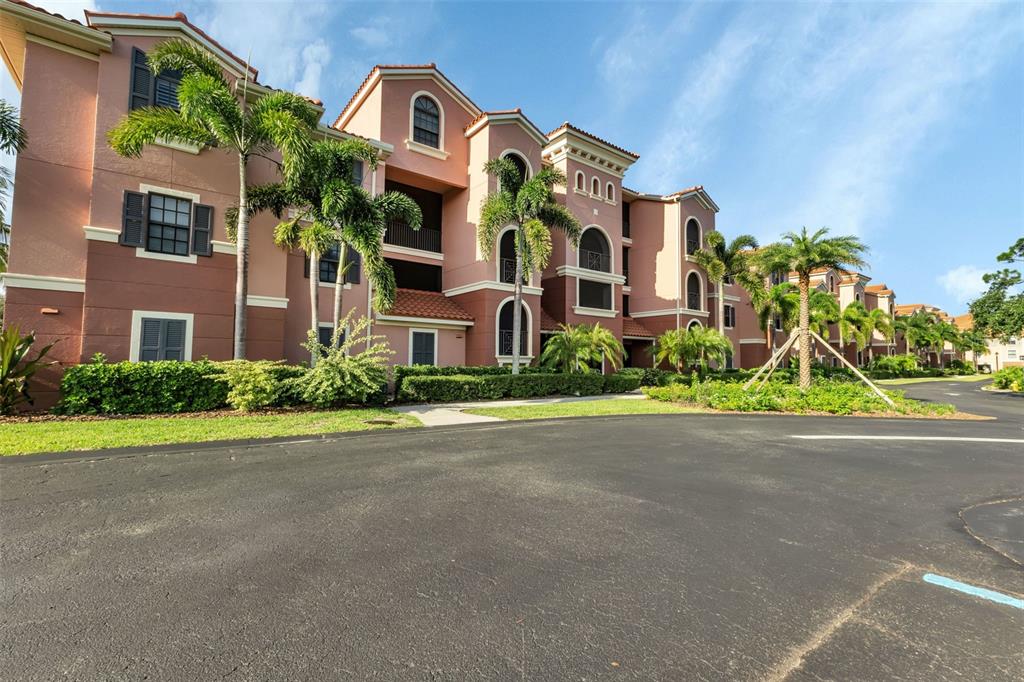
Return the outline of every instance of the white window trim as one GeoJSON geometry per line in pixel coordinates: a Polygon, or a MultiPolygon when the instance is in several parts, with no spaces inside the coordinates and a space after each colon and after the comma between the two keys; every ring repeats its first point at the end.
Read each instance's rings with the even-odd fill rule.
{"type": "Polygon", "coordinates": [[[408,137],[405,141],[407,149],[443,160],[448,158],[449,153],[445,151],[445,113],[444,108],[436,95],[426,90],[419,90],[411,96],[409,104],[409,112],[408,137]],[[438,147],[436,148],[414,141],[414,122],[415,102],[420,96],[425,96],[435,102],[439,112],[439,122],[438,147]]]}
{"type": "Polygon", "coordinates": [[[586,189],[586,178],[585,174],[581,170],[577,170],[574,177],[574,183],[573,188],[575,192],[586,195],[588,193],[586,189]],[[582,183],[578,182],[582,178],[582,183]]]}
{"type": "Polygon", "coordinates": [[[689,284],[690,276],[694,274],[697,276],[700,283],[700,297],[701,311],[705,311],[706,298],[707,292],[706,282],[699,270],[688,270],[684,279],[684,294],[687,305],[689,302],[689,284]]]}
{"type": "Polygon", "coordinates": [[[590,188],[590,193],[592,197],[600,199],[601,198],[600,189],[600,179],[594,175],[591,179],[590,188]],[[595,193],[595,183],[597,190],[595,193]]]}
{"type": "Polygon", "coordinates": [[[735,324],[731,325],[727,324],[729,317],[727,313],[726,308],[731,308],[733,312],[734,323],[735,321],[736,310],[735,306],[727,305],[727,304],[723,306],[723,325],[725,329],[735,329],[735,324]]]}
{"type": "Polygon", "coordinates": [[[184,350],[184,361],[192,361],[193,334],[194,330],[194,313],[177,313],[158,311],[132,310],[129,361],[134,362],[139,362],[139,358],[141,338],[141,326],[143,318],[174,320],[184,320],[186,324],[184,350]]]}
{"type": "Polygon", "coordinates": [[[682,250],[687,260],[691,260],[693,258],[692,254],[688,254],[686,251],[687,245],[687,227],[690,220],[696,221],[698,228],[698,249],[703,248],[703,227],[698,217],[689,214],[684,220],[683,225],[683,237],[682,250]]]}
{"type": "Polygon", "coordinates": [[[409,329],[408,342],[408,364],[413,365],[413,339],[415,333],[431,334],[433,337],[433,361],[432,366],[438,366],[438,339],[439,335],[437,329],[418,328],[414,327],[409,329]]]}
{"type": "Polygon", "coordinates": [[[527,179],[533,178],[534,170],[531,162],[526,154],[520,150],[515,148],[508,148],[499,153],[499,158],[503,158],[510,154],[513,154],[519,157],[527,165],[527,179]]]}
{"type": "Polygon", "coordinates": [[[703,327],[704,326],[701,322],[700,320],[694,319],[687,324],[686,329],[688,330],[694,327],[695,325],[699,327],[703,327]]]}
{"type": "MultiPolygon", "coordinates": [[[[153,193],[191,200],[194,210],[195,205],[201,203],[199,194],[144,183],[140,183],[139,192],[149,195],[153,193]]],[[[135,253],[136,257],[172,262],[194,264],[198,262],[197,254],[191,253],[184,256],[149,251],[144,247],[136,247],[135,253]]],[[[193,214],[190,218],[189,229],[189,239],[190,251],[192,246],[193,214]]],[[[145,222],[148,226],[148,214],[145,222]]]]}
{"type": "MultiPolygon", "coordinates": [[[[136,247],[136,257],[157,260],[181,263],[197,264],[198,260],[197,255],[193,253],[185,256],[149,251],[144,247],[136,247]]],[[[190,236],[191,234],[191,225],[190,227],[190,236]]]]}
{"type": "Polygon", "coordinates": [[[613,205],[617,204],[615,197],[615,192],[613,183],[609,181],[606,184],[605,191],[605,195],[604,199],[606,203],[613,205]]]}
{"type": "Polygon", "coordinates": [[[572,307],[575,314],[581,315],[608,318],[614,318],[618,315],[618,311],[613,309],[609,310],[593,308],[576,305],[572,307]]]}
{"type": "Polygon", "coordinates": [[[585,272],[594,272],[599,274],[612,275],[616,275],[616,260],[614,257],[614,244],[608,232],[602,227],[596,224],[589,224],[580,233],[581,243],[584,233],[591,229],[597,229],[605,238],[609,248],[610,268],[610,273],[604,273],[583,268],[580,264],[580,252],[578,247],[575,251],[576,255],[576,268],[585,272]]]}
{"type": "MultiPolygon", "coordinates": [[[[496,308],[495,323],[495,356],[500,365],[503,358],[507,358],[510,363],[512,355],[505,356],[499,354],[500,332],[500,315],[503,307],[510,301],[514,302],[515,296],[508,296],[500,301],[496,308]]],[[[533,327],[532,314],[530,307],[525,301],[521,301],[522,307],[526,314],[525,316],[527,337],[527,352],[525,356],[520,355],[520,360],[528,359],[532,360],[533,356],[533,336],[532,331],[533,327]]],[[[513,345],[517,341],[513,338],[513,345]]]]}

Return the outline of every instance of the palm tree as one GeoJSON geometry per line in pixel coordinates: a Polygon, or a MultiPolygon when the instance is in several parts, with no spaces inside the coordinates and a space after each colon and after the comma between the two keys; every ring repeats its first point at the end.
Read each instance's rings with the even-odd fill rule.
{"type": "Polygon", "coordinates": [[[797,273],[800,301],[799,324],[799,369],[801,390],[808,390],[811,385],[811,361],[809,308],[810,280],[812,271],[822,268],[847,269],[864,265],[863,255],[868,249],[856,236],[825,237],[828,228],[822,228],[810,234],[805,226],[800,233],[789,232],[783,235],[781,242],[768,245],[757,254],[762,264],[761,270],[768,272],[781,271],[797,273]]]}
{"type": "MultiPolygon", "coordinates": [[[[831,325],[837,322],[840,316],[839,306],[834,295],[829,292],[816,289],[809,296],[809,329],[822,338],[825,342],[829,342],[831,325]]],[[[799,307],[798,294],[794,293],[794,297],[797,298],[797,308],[799,307]]],[[[814,342],[815,354],[817,356],[816,341],[814,342]]]]}
{"type": "Polygon", "coordinates": [[[320,117],[304,98],[280,90],[261,97],[250,105],[247,100],[247,73],[240,98],[236,97],[215,58],[203,48],[179,38],[160,42],[148,56],[149,66],[153,73],[174,69],[182,74],[178,91],[179,111],[166,107],[146,107],[133,110],[108,132],[108,143],[119,155],[138,158],[145,147],[161,139],[203,146],[215,140],[217,148],[237,156],[239,187],[236,241],[236,279],[234,309],[233,354],[234,359],[245,358],[246,304],[249,256],[249,218],[247,192],[247,168],[250,157],[267,154],[275,149],[281,151],[285,176],[291,175],[298,161],[308,150],[311,143],[310,135],[320,117]]]}
{"type": "Polygon", "coordinates": [[[546,343],[540,359],[540,364],[545,367],[569,373],[588,373],[605,359],[615,371],[621,367],[624,349],[621,343],[608,328],[596,324],[560,325],[559,329],[546,343]]]}
{"type": "Polygon", "coordinates": [[[866,335],[868,313],[866,307],[859,301],[854,301],[847,305],[841,312],[838,319],[839,341],[840,351],[845,353],[847,344],[853,341],[857,350],[861,350],[868,342],[866,335]]]}
{"type": "MultiPolygon", "coordinates": [[[[895,337],[894,321],[887,311],[882,308],[874,308],[867,312],[864,323],[869,346],[876,333],[882,337],[884,341],[891,344],[895,337]]],[[[872,348],[871,352],[872,358],[874,353],[872,348]]]]}
{"type": "Polygon", "coordinates": [[[756,274],[752,273],[749,261],[750,251],[757,248],[757,241],[755,237],[746,234],[738,236],[728,243],[719,231],[711,231],[705,238],[706,247],[699,248],[694,255],[697,264],[704,268],[709,280],[715,283],[717,290],[717,326],[720,333],[725,333],[724,320],[724,284],[726,280],[735,280],[746,289],[751,289],[751,280],[756,278],[756,274]]]}
{"type": "Polygon", "coordinates": [[[707,371],[709,362],[714,361],[723,367],[727,356],[733,352],[733,345],[727,337],[717,330],[700,326],[694,326],[688,329],[667,330],[655,340],[655,356],[658,363],[666,361],[672,364],[679,373],[687,366],[696,366],[702,374],[707,371]]]}
{"type": "Polygon", "coordinates": [[[477,237],[481,252],[489,259],[494,251],[496,241],[501,231],[508,226],[514,226],[516,266],[514,279],[512,373],[518,375],[522,321],[522,283],[533,271],[541,271],[547,265],[551,252],[551,229],[558,229],[565,233],[573,249],[578,245],[582,229],[581,224],[564,205],[556,203],[552,187],[566,183],[565,175],[557,168],[545,167],[528,180],[524,178],[515,164],[509,158],[494,158],[485,163],[484,170],[498,180],[498,190],[486,196],[481,206],[477,237]]]}
{"type": "Polygon", "coordinates": [[[938,359],[940,368],[945,366],[943,360],[945,345],[948,342],[955,350],[959,344],[960,338],[960,333],[956,326],[944,320],[939,320],[935,326],[935,336],[938,359]]]}
{"type": "MultiPolygon", "coordinates": [[[[21,151],[27,146],[28,140],[27,132],[21,123],[18,109],[0,98],[0,151],[9,154],[14,154],[21,151]]],[[[6,272],[8,263],[10,235],[10,225],[6,220],[6,196],[13,188],[13,179],[9,170],[5,167],[0,167],[0,273],[6,272]]]]}
{"type": "Polygon", "coordinates": [[[959,342],[961,351],[971,351],[974,360],[975,372],[978,372],[978,359],[979,355],[988,351],[988,342],[984,335],[980,332],[974,329],[966,330],[961,333],[959,342]]]}
{"type": "Polygon", "coordinates": [[[780,321],[782,329],[787,333],[792,330],[798,320],[799,304],[799,297],[796,287],[790,283],[784,282],[773,286],[766,291],[755,308],[760,328],[766,332],[766,344],[771,355],[774,342],[775,318],[780,321]]]}
{"type": "MultiPolygon", "coordinates": [[[[920,355],[920,350],[932,348],[935,342],[934,315],[923,310],[918,310],[908,316],[904,316],[897,319],[894,325],[895,330],[902,332],[907,343],[908,349],[920,355]]],[[[924,363],[927,364],[927,356],[924,363]]]]}
{"type": "Polygon", "coordinates": [[[352,139],[343,141],[323,140],[313,143],[308,152],[297,164],[292,174],[282,182],[250,187],[248,193],[250,214],[268,210],[280,219],[288,206],[297,209],[291,218],[279,224],[275,230],[275,243],[288,249],[301,248],[310,259],[310,293],[312,330],[316,331],[318,325],[319,281],[319,260],[326,252],[337,246],[340,252],[334,289],[333,324],[336,332],[341,320],[342,294],[346,271],[352,266],[347,251],[350,247],[362,255],[365,271],[374,291],[374,307],[379,311],[389,310],[394,301],[395,283],[393,272],[383,257],[382,239],[390,220],[401,219],[419,230],[422,217],[418,206],[410,197],[398,192],[387,192],[374,198],[356,182],[352,171],[358,162],[376,168],[376,152],[366,141],[352,139]]]}

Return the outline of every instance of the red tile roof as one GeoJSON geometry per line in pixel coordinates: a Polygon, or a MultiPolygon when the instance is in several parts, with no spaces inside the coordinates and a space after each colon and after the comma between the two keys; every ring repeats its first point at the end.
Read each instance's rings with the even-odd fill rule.
{"type": "Polygon", "coordinates": [[[395,304],[387,314],[394,316],[414,317],[453,320],[473,321],[475,319],[455,301],[442,293],[400,288],[396,290],[395,304]]]}
{"type": "Polygon", "coordinates": [[[649,330],[639,322],[630,317],[623,317],[622,332],[623,336],[649,338],[655,338],[655,334],[649,330]]]}
{"type": "Polygon", "coordinates": [[[519,107],[512,109],[487,111],[483,111],[472,120],[469,124],[465,126],[463,130],[467,131],[486,117],[494,115],[518,115],[543,138],[543,133],[536,124],[525,115],[519,107]]]}
{"type": "Polygon", "coordinates": [[[570,130],[614,149],[634,159],[639,159],[639,154],[632,152],[607,141],[593,134],[579,128],[566,121],[557,128],[545,135],[550,139],[563,130],[570,130]]]}
{"type": "Polygon", "coordinates": [[[544,309],[542,307],[541,312],[540,331],[556,331],[559,329],[560,323],[544,309]]]}
{"type": "Polygon", "coordinates": [[[135,13],[101,12],[86,10],[85,15],[91,27],[91,19],[95,17],[159,19],[176,19],[183,22],[205,39],[218,48],[222,50],[242,67],[252,72],[254,76],[258,74],[258,70],[236,55],[196,25],[191,22],[184,13],[179,11],[172,15],[166,15],[135,13]]]}
{"type": "Polygon", "coordinates": [[[9,0],[13,3],[18,5],[41,13],[50,16],[91,29],[80,21],[66,17],[58,13],[51,12],[43,8],[29,3],[23,0],[9,0]]]}

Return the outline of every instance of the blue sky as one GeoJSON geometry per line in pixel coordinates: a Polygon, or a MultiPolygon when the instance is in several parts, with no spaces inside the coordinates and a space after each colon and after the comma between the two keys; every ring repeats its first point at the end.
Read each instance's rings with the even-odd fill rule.
{"type": "MultiPolygon", "coordinates": [[[[567,120],[642,155],[626,177],[627,187],[660,193],[702,183],[721,207],[717,225],[726,234],[752,233],[764,242],[804,225],[860,235],[871,247],[869,276],[894,288],[901,303],[928,302],[958,314],[982,288],[981,273],[995,269],[995,256],[1024,232],[1024,2],[931,3],[406,3],[217,1],[129,2],[98,0],[101,10],[165,13],[180,11],[241,56],[251,55],[263,82],[322,98],[332,120],[374,63],[435,63],[485,110],[518,106],[545,131],[567,120]]],[[[79,18],[88,1],[36,0],[37,4],[79,18]]],[[[1,86],[8,99],[14,88],[6,74],[1,86]]]]}

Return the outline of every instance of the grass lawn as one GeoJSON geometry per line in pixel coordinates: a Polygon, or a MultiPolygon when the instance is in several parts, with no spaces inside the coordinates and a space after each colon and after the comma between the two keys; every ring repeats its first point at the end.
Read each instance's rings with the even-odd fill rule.
{"type": "Polygon", "coordinates": [[[874,382],[880,385],[894,386],[933,382],[977,382],[987,380],[991,380],[991,375],[986,375],[978,374],[976,375],[942,377],[927,377],[905,378],[877,380],[874,382]]]}
{"type": "Polygon", "coordinates": [[[223,440],[306,435],[419,426],[419,421],[413,417],[382,409],[342,409],[327,411],[301,411],[264,414],[193,415],[149,418],[140,417],[86,420],[48,420],[0,423],[0,456],[47,452],[68,451],[223,440]],[[371,419],[394,419],[396,424],[366,424],[371,419]]]}
{"type": "Polygon", "coordinates": [[[465,413],[514,420],[565,417],[644,414],[691,413],[704,411],[697,409],[659,401],[630,399],[612,399],[610,400],[584,401],[517,406],[467,409],[465,413]]]}

